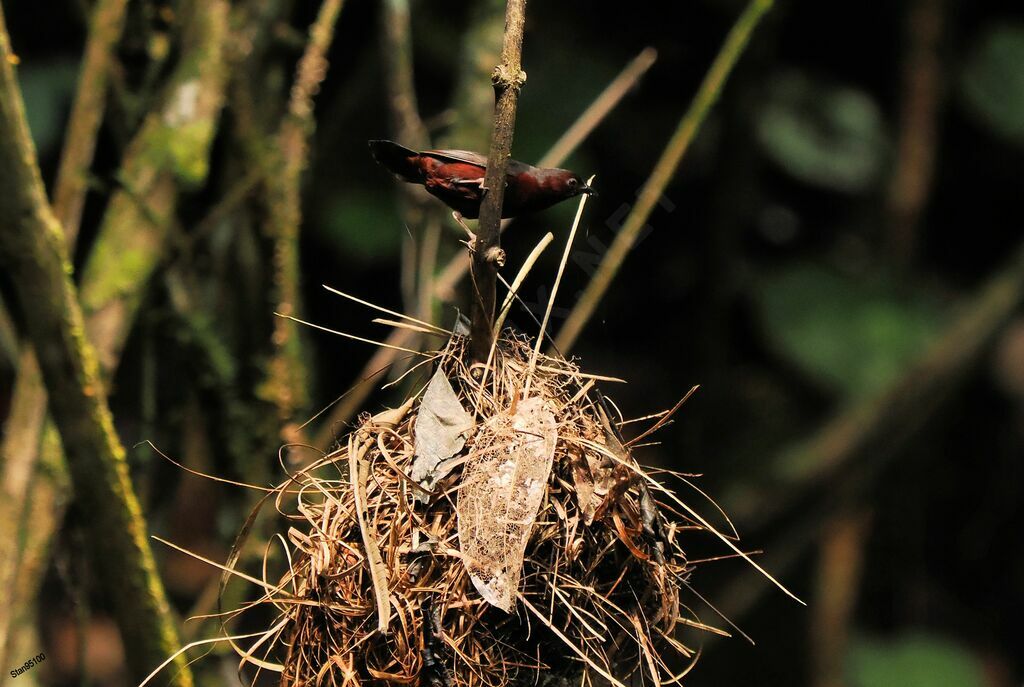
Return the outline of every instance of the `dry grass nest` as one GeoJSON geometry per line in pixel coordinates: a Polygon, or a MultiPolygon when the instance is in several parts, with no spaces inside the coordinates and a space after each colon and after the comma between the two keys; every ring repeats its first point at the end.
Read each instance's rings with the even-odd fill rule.
{"type": "MultiPolygon", "coordinates": [[[[489,366],[466,366],[466,339],[454,335],[443,349],[421,363],[418,371],[430,373],[431,383],[401,407],[361,419],[335,451],[295,475],[277,491],[278,507],[289,520],[287,570],[276,584],[267,584],[263,603],[273,603],[279,615],[272,628],[242,652],[243,660],[267,668],[275,647],[284,685],[416,684],[453,686],[647,681],[660,685],[676,681],[691,668],[696,655],[675,636],[686,625],[706,629],[679,600],[692,568],[680,544],[682,532],[711,526],[635,462],[629,444],[620,435],[621,419],[595,388],[595,378],[565,359],[533,354],[528,340],[505,332],[489,366]]],[[[655,430],[668,414],[650,417],[655,430]]]]}

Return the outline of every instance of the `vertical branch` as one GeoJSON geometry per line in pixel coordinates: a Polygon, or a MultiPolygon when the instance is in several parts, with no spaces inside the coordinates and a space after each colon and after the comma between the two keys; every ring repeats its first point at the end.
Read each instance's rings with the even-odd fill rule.
{"type": "MultiPolygon", "coordinates": [[[[146,536],[146,525],[130,481],[125,452],[114,429],[94,350],[84,336],[84,320],[71,277],[63,231],[47,202],[15,75],[3,13],[0,9],[0,185],[10,194],[0,208],[0,264],[11,275],[17,297],[23,308],[27,333],[35,348],[55,419],[65,444],[77,497],[89,518],[91,545],[121,628],[133,674],[141,676],[175,650],[178,642],[170,610],[146,536]]],[[[178,684],[191,685],[191,674],[182,656],[176,662],[178,684]]]]}
{"type": "MultiPolygon", "coordinates": [[[[277,135],[277,147],[270,161],[274,165],[267,177],[268,191],[267,216],[265,230],[273,242],[273,296],[276,312],[288,316],[297,316],[301,310],[300,299],[299,229],[301,221],[301,176],[307,161],[307,144],[315,124],[313,113],[313,99],[326,75],[327,67],[326,55],[334,36],[335,25],[342,8],[342,0],[325,0],[311,28],[309,41],[299,62],[286,113],[277,135]]],[[[306,404],[306,374],[301,341],[291,322],[280,317],[274,319],[272,339],[275,350],[269,369],[269,393],[278,410],[279,418],[284,425],[284,441],[293,441],[296,437],[293,423],[295,411],[306,404]]]]}
{"type": "Polygon", "coordinates": [[[500,230],[503,200],[505,191],[505,174],[511,151],[519,92],[527,77],[521,68],[521,54],[525,21],[526,0],[507,0],[505,26],[501,62],[491,75],[495,93],[495,115],[484,185],[486,192],[481,206],[478,233],[473,247],[472,262],[473,290],[470,353],[474,360],[481,362],[487,359],[493,339],[497,266],[502,260],[500,250],[500,230]]]}
{"type": "Polygon", "coordinates": [[[942,96],[942,69],[939,54],[944,15],[944,0],[915,0],[911,5],[906,22],[906,39],[909,45],[902,69],[902,97],[895,169],[888,190],[889,231],[887,241],[891,257],[903,264],[910,263],[916,250],[918,225],[932,185],[939,112],[942,96]]]}
{"type": "MultiPolygon", "coordinates": [[[[414,83],[414,69],[409,0],[384,0],[381,18],[382,50],[392,138],[414,149],[430,148],[429,134],[419,114],[414,83]]],[[[403,236],[402,257],[402,286],[403,300],[406,310],[429,319],[432,300],[430,292],[436,258],[432,253],[432,246],[436,246],[440,231],[439,213],[425,202],[427,193],[413,185],[400,185],[401,213],[408,230],[403,236]]]]}
{"type": "Polygon", "coordinates": [[[127,0],[101,0],[93,11],[77,89],[66,133],[66,138],[59,165],[53,203],[54,211],[63,228],[69,247],[73,247],[76,241],[87,189],[87,175],[93,159],[97,136],[105,111],[107,84],[115,48],[123,32],[127,0]]]}
{"type": "Polygon", "coordinates": [[[812,649],[812,683],[814,687],[843,687],[850,627],[856,604],[864,558],[866,541],[870,532],[871,515],[863,511],[841,513],[823,528],[820,544],[815,595],[815,602],[811,604],[810,642],[812,649]]]}
{"type": "Polygon", "coordinates": [[[773,0],[751,0],[731,30],[700,86],[698,91],[643,187],[632,210],[579,300],[559,332],[554,346],[563,353],[568,353],[604,295],[632,247],[665,189],[673,177],[689,146],[719,95],[736,62],[743,53],[753,31],[773,4],[773,0]]]}
{"type": "MultiPolygon", "coordinates": [[[[93,11],[75,99],[66,133],[54,195],[53,211],[63,229],[69,253],[73,253],[86,192],[88,169],[92,161],[98,132],[105,108],[106,87],[114,51],[123,31],[127,0],[101,0],[93,11]]],[[[32,481],[40,451],[40,436],[46,409],[46,396],[34,350],[27,345],[19,356],[18,375],[12,397],[13,408],[0,447],[0,493],[4,497],[0,503],[0,521],[12,525],[22,522],[25,515],[30,480],[32,489],[47,493],[37,495],[42,499],[53,498],[50,481],[32,481]]],[[[0,655],[3,656],[12,617],[20,612],[19,607],[33,604],[34,594],[6,597],[17,588],[23,550],[30,546],[21,536],[3,536],[0,545],[0,655]]],[[[31,534],[48,538],[49,530],[41,526],[31,534]]],[[[44,550],[49,545],[41,541],[44,550]]]]}

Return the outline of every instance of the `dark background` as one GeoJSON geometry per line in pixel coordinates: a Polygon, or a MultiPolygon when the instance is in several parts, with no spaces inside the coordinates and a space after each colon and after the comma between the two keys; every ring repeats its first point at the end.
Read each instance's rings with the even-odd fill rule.
{"type": "MultiPolygon", "coordinates": [[[[702,386],[640,460],[688,473],[735,518],[746,549],[766,552],[765,564],[811,607],[798,606],[733,559],[700,566],[693,584],[755,640],[710,640],[690,685],[1018,685],[1024,680],[1020,619],[1024,613],[1024,317],[999,328],[991,343],[890,418],[882,435],[843,467],[811,479],[792,478],[793,455],[829,423],[876,407],[908,375],[1021,243],[1020,197],[1024,175],[1024,10],[1018,2],[927,0],[865,3],[780,0],[760,26],[648,224],[654,229],[634,249],[574,350],[586,370],[629,380],[604,389],[628,418],[670,408],[694,383],[702,386]],[[902,215],[894,180],[901,173],[925,186],[921,199],[902,215]],[[922,163],[900,157],[899,142],[929,129],[922,163]],[[940,24],[935,42],[926,39],[928,21],[940,24]],[[919,72],[934,66],[933,83],[919,72]]],[[[570,308],[649,173],[743,4],[706,0],[674,3],[534,2],[529,6],[523,60],[529,78],[520,100],[513,157],[534,162],[629,60],[648,45],[659,52],[653,69],[564,165],[596,180],[600,196],[590,202],[556,305],[570,308]]],[[[352,0],[344,7],[321,95],[304,196],[301,243],[306,317],[321,325],[383,339],[370,314],[318,288],[326,283],[394,309],[403,309],[399,278],[403,229],[394,181],[369,158],[366,139],[389,137],[377,2],[352,0]]],[[[153,287],[115,379],[112,406],[125,445],[148,439],[187,463],[196,450],[209,471],[245,478],[247,467],[229,461],[220,444],[230,434],[267,435],[267,426],[237,427],[211,399],[177,330],[164,288],[153,287]],[[199,423],[202,449],[188,439],[199,423]]],[[[47,183],[52,183],[84,35],[83,2],[5,3],[29,116],[47,183]]],[[[86,684],[121,684],[116,633],[80,562],[79,512],[70,508],[48,569],[38,623],[48,662],[34,678],[45,684],[80,684],[75,628],[88,628],[86,684]]],[[[152,527],[217,559],[244,518],[244,494],[188,479],[142,446],[129,454],[152,527]]],[[[441,138],[473,3],[412,3],[416,87],[421,114],[441,138]]],[[[311,414],[345,391],[372,352],[366,345],[303,331],[309,346],[311,414]]],[[[257,401],[258,358],[268,336],[269,304],[243,297],[218,299],[226,339],[240,360],[240,395],[257,401]]],[[[512,274],[545,230],[557,237],[523,288],[528,301],[550,286],[575,205],[568,203],[517,222],[503,240],[512,274]]],[[[102,131],[78,256],[85,260],[125,138],[109,122],[102,131]]],[[[210,182],[187,195],[178,213],[186,233],[240,173],[226,133],[215,142],[210,182]]],[[[145,68],[147,42],[174,25],[136,6],[120,52],[129,91],[145,68]]],[[[186,613],[212,572],[158,550],[174,603],[186,613]]],[[[198,252],[200,274],[232,274],[209,289],[259,292],[266,275],[246,272],[244,259],[218,271],[222,253],[198,252]]],[[[252,470],[260,476],[278,468],[271,443],[253,441],[252,470]]],[[[286,79],[300,51],[285,37],[272,59],[286,79]]],[[[288,25],[301,33],[315,15],[314,3],[298,3],[288,25]]],[[[16,370],[0,359],[0,410],[5,409],[16,370]]],[[[725,553],[710,542],[694,541],[695,558],[725,553]]],[[[537,326],[517,307],[509,320],[532,334],[537,326]]],[[[441,251],[452,255],[461,237],[446,229],[441,251]]],[[[373,412],[397,397],[378,393],[365,406],[373,412]]],[[[693,607],[707,622],[724,624],[697,600],[693,607]]],[[[449,326],[456,310],[445,304],[436,313],[449,326]]]]}

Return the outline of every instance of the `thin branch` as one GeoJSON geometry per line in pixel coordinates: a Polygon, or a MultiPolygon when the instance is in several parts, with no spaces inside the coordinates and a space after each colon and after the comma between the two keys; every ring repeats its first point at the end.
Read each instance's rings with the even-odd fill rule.
{"type": "Polygon", "coordinates": [[[87,189],[88,171],[92,163],[98,133],[105,111],[108,79],[116,48],[124,29],[127,0],[100,0],[93,11],[75,98],[66,132],[66,141],[63,148],[54,192],[53,209],[62,226],[69,246],[75,246],[87,189]]]}
{"type": "Polygon", "coordinates": [[[743,54],[750,37],[764,15],[773,4],[773,0],[752,0],[730,31],[690,105],[641,191],[636,203],[573,310],[556,337],[554,346],[564,354],[569,352],[606,292],[677,169],[689,146],[719,95],[738,58],[743,54]]]}
{"type": "MultiPolygon", "coordinates": [[[[146,536],[146,524],[133,491],[124,450],[114,429],[94,350],[84,337],[85,323],[71,277],[63,230],[48,204],[25,117],[21,94],[18,88],[3,13],[0,8],[0,184],[8,195],[0,208],[0,263],[12,278],[14,290],[23,309],[27,333],[35,347],[56,424],[62,436],[78,499],[89,523],[93,553],[118,619],[133,675],[141,676],[175,649],[178,643],[169,607],[146,536]]],[[[191,685],[191,675],[185,660],[176,664],[178,684],[191,685]]]]}
{"type": "Polygon", "coordinates": [[[899,263],[908,264],[916,253],[918,225],[930,193],[934,173],[940,109],[943,93],[943,76],[940,56],[946,0],[915,0],[909,9],[906,19],[906,41],[908,46],[903,65],[900,112],[900,123],[894,168],[888,191],[887,206],[889,225],[887,240],[891,256],[899,263]]]}
{"type": "Polygon", "coordinates": [[[820,541],[814,601],[811,605],[812,618],[809,624],[809,635],[812,687],[843,687],[846,683],[844,676],[849,647],[850,631],[859,593],[866,545],[872,519],[870,513],[862,509],[838,515],[824,528],[820,541]]]}
{"type": "Polygon", "coordinates": [[[519,91],[527,79],[521,68],[521,55],[525,20],[526,0],[509,0],[506,7],[505,28],[501,62],[492,74],[496,100],[493,127],[484,185],[486,192],[481,205],[478,230],[472,253],[472,274],[473,288],[471,293],[472,311],[470,354],[475,361],[484,362],[488,357],[493,339],[496,292],[496,278],[500,245],[500,228],[505,187],[505,176],[513,139],[519,91]]]}
{"type": "MultiPolygon", "coordinates": [[[[327,65],[326,55],[334,36],[335,26],[343,4],[342,0],[325,0],[311,28],[309,41],[299,62],[286,114],[277,136],[277,149],[271,158],[278,171],[267,176],[268,198],[265,231],[273,240],[274,302],[276,311],[288,316],[301,313],[299,250],[298,240],[301,221],[301,176],[307,162],[309,138],[315,125],[313,114],[313,99],[326,75],[327,65]]],[[[277,409],[284,428],[282,438],[288,443],[296,438],[295,411],[307,404],[307,377],[300,337],[294,327],[283,318],[275,318],[273,324],[274,355],[270,362],[268,391],[277,409]]]]}

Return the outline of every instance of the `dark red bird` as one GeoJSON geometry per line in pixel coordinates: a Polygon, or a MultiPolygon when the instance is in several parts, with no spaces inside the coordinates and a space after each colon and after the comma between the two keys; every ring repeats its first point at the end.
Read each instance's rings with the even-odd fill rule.
{"type": "MultiPolygon", "coordinates": [[[[468,219],[478,218],[483,197],[487,157],[474,152],[459,150],[434,150],[417,152],[387,140],[373,140],[368,142],[375,160],[403,181],[423,185],[427,191],[468,219]]],[[[585,193],[595,193],[579,175],[567,170],[550,168],[543,169],[509,159],[506,174],[506,188],[503,202],[502,217],[507,218],[545,209],[563,200],[585,193]]]]}

